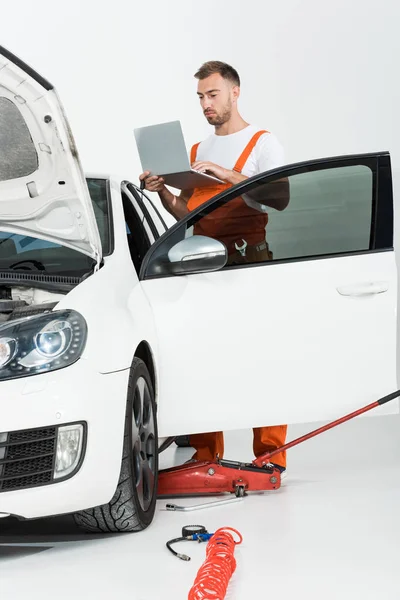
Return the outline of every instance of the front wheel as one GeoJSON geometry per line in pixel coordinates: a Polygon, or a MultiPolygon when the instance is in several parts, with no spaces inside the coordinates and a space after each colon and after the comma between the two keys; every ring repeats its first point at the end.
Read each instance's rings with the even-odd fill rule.
{"type": "Polygon", "coordinates": [[[152,522],[156,504],[158,476],[158,441],[156,406],[153,389],[149,373],[145,364],[142,360],[135,358],[132,363],[128,389],[122,463],[117,490],[109,503],[104,505],[78,512],[74,516],[75,521],[80,528],[90,532],[131,532],[143,530],[152,522]]]}

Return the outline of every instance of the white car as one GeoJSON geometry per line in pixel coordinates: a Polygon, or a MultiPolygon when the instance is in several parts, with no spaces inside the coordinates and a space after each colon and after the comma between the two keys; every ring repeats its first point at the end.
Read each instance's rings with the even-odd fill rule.
{"type": "Polygon", "coordinates": [[[276,169],[249,179],[214,198],[167,230],[151,202],[131,182],[104,176],[84,177],[69,126],[53,86],[7,50],[0,51],[0,513],[27,519],[72,512],[79,526],[91,531],[133,531],[145,528],[152,521],[157,496],[158,450],[165,440],[184,434],[333,419],[396,390],[396,331],[397,275],[393,245],[393,204],[390,158],[387,152],[314,160],[276,169]],[[196,235],[196,224],[213,217],[240,196],[257,202],[262,213],[262,199],[280,188],[275,182],[286,182],[291,198],[285,210],[270,210],[266,236],[274,259],[227,264],[227,246],[218,239],[196,235]]]}

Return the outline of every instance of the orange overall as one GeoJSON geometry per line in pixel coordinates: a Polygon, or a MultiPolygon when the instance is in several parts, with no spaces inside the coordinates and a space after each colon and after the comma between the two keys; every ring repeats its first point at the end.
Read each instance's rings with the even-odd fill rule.
{"type": "MultiPolygon", "coordinates": [[[[227,246],[230,263],[245,261],[238,251],[235,245],[245,239],[248,245],[246,250],[250,255],[250,261],[252,251],[259,251],[258,260],[269,260],[272,256],[265,241],[265,228],[268,222],[268,215],[248,206],[242,198],[238,197],[223,205],[200,219],[194,226],[194,235],[204,235],[215,238],[223,242],[227,246]]],[[[190,445],[197,450],[193,458],[197,460],[214,460],[218,454],[221,459],[224,453],[224,441],[223,432],[190,435],[190,445]]],[[[256,457],[264,453],[275,449],[285,443],[287,430],[286,424],[278,426],[253,428],[253,450],[256,457]]],[[[187,205],[190,212],[222,191],[232,186],[229,182],[209,187],[195,189],[187,205]]],[[[233,170],[240,174],[259,138],[266,131],[260,131],[253,136],[236,163],[233,170]]],[[[274,463],[286,468],[286,453],[282,452],[274,457],[274,463]]],[[[191,155],[191,164],[195,161],[199,144],[192,146],[191,155]]]]}

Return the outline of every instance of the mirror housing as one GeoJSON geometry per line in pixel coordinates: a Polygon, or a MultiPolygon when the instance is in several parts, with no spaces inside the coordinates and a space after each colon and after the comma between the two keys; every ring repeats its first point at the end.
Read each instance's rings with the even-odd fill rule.
{"type": "Polygon", "coordinates": [[[195,235],[180,241],[171,248],[168,253],[168,266],[169,272],[178,275],[210,272],[218,270],[222,268],[226,265],[228,259],[227,248],[223,243],[215,239],[200,235],[195,235]]]}

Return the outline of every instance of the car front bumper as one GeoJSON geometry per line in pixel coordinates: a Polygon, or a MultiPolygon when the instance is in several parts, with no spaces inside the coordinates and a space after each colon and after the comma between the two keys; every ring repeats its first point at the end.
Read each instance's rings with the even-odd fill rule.
{"type": "Polygon", "coordinates": [[[30,430],[39,429],[46,433],[55,427],[77,422],[86,424],[86,439],[83,449],[83,456],[79,469],[67,479],[38,484],[39,478],[29,480],[30,472],[38,472],[40,465],[28,464],[21,465],[27,486],[12,490],[3,489],[0,483],[0,512],[26,518],[35,518],[73,512],[106,503],[111,499],[117,486],[121,463],[129,369],[105,375],[92,371],[83,358],[76,363],[61,370],[29,377],[0,382],[0,433],[9,440],[11,431],[15,439],[20,440],[22,450],[26,451],[23,445],[33,436],[30,430]]]}

